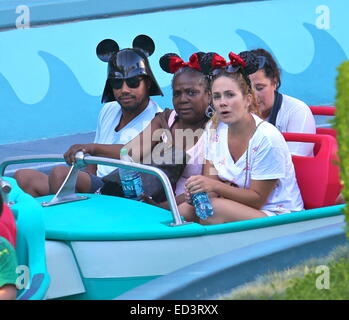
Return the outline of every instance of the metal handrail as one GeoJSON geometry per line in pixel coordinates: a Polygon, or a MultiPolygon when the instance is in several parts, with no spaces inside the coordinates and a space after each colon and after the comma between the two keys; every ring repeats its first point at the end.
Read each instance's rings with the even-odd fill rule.
{"type": "Polygon", "coordinates": [[[7,181],[3,179],[0,176],[0,191],[8,194],[9,192],[10,194],[11,188],[12,190],[11,184],[7,181]]]}
{"type": "Polygon", "coordinates": [[[2,195],[3,201],[6,205],[7,204],[9,203],[8,198],[9,193],[11,192],[12,188],[11,184],[7,181],[3,179],[0,176],[0,194],[2,195]]]}
{"type": "Polygon", "coordinates": [[[11,157],[5,158],[3,162],[0,165],[0,175],[3,176],[8,165],[13,165],[26,163],[47,162],[65,162],[65,161],[61,154],[45,154],[43,155],[33,155],[23,156],[11,157]]]}
{"type": "Polygon", "coordinates": [[[82,161],[86,164],[95,164],[112,166],[121,168],[130,169],[146,173],[151,174],[159,178],[163,186],[169,206],[171,213],[172,213],[174,222],[173,222],[172,226],[175,226],[185,224],[182,220],[180,216],[171,184],[167,176],[161,169],[147,165],[136,163],[132,163],[120,160],[100,157],[90,156],[84,156],[82,161]]]}
{"type": "MultiPolygon", "coordinates": [[[[97,164],[129,169],[150,174],[159,178],[164,188],[169,207],[173,217],[173,221],[172,226],[176,226],[186,224],[186,222],[183,222],[180,216],[171,184],[166,174],[160,169],[147,165],[127,162],[120,160],[108,158],[91,156],[83,153],[79,151],[76,155],[76,162],[74,166],[81,167],[90,164],[97,164]]],[[[7,166],[15,164],[19,164],[35,162],[65,162],[64,158],[60,155],[36,155],[34,156],[23,156],[7,158],[0,164],[0,174],[3,175],[7,166]]],[[[67,182],[67,178],[65,182],[67,182]]]]}

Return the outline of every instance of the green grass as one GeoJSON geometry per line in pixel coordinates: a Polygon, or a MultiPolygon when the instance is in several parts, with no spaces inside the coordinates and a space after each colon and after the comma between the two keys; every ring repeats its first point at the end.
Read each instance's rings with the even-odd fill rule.
{"type": "Polygon", "coordinates": [[[317,273],[309,273],[303,277],[291,280],[292,286],[286,289],[285,294],[285,299],[290,300],[349,300],[349,258],[343,258],[338,261],[330,263],[328,267],[329,282],[325,281],[323,277],[327,271],[321,270],[317,273]]]}
{"type": "Polygon", "coordinates": [[[327,257],[310,259],[305,262],[294,267],[280,272],[273,272],[260,277],[253,282],[247,284],[234,290],[230,294],[219,297],[224,300],[332,300],[349,299],[349,244],[335,248],[327,257]]]}

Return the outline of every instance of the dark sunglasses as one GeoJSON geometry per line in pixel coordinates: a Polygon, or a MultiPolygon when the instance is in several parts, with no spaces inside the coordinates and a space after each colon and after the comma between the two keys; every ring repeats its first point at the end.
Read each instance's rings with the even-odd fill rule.
{"type": "Polygon", "coordinates": [[[125,81],[127,86],[130,88],[134,89],[139,87],[141,81],[145,79],[142,77],[131,77],[133,78],[122,79],[118,79],[112,78],[108,79],[108,81],[110,85],[113,89],[121,89],[122,86],[124,81],[125,81]]]}
{"type": "Polygon", "coordinates": [[[239,66],[228,65],[225,67],[223,67],[212,70],[211,75],[213,77],[221,74],[225,72],[232,73],[233,73],[239,70],[239,66]]]}
{"type": "MultiPolygon", "coordinates": [[[[235,66],[228,64],[230,65],[228,65],[224,67],[215,69],[211,72],[210,76],[210,80],[212,81],[218,77],[218,76],[227,72],[228,73],[234,73],[240,70],[240,66],[235,66]]],[[[250,89],[251,87],[251,82],[248,76],[247,76],[245,72],[241,72],[241,73],[245,80],[250,89]]]]}
{"type": "MultiPolygon", "coordinates": [[[[217,76],[222,73],[226,72],[231,73],[238,71],[239,67],[240,66],[234,66],[229,64],[225,67],[212,70],[210,76],[213,77],[217,76]]],[[[270,66],[270,65],[266,57],[264,56],[257,56],[258,66],[259,69],[263,69],[266,66],[270,66]]]]}

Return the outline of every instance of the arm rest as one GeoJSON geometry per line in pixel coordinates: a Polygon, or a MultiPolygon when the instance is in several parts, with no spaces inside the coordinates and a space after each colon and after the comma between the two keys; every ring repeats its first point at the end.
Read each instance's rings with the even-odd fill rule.
{"type": "Polygon", "coordinates": [[[336,108],[331,106],[309,106],[310,109],[313,115],[333,116],[335,115],[335,112],[336,108]]]}

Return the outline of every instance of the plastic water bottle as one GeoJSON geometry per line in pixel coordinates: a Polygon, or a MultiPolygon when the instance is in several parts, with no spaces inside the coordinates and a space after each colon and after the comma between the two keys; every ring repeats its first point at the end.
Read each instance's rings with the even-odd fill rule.
{"type": "MultiPolygon", "coordinates": [[[[123,168],[119,168],[119,174],[123,191],[125,197],[135,200],[141,200],[142,196],[144,192],[140,173],[134,170],[125,169],[123,168]]],[[[126,162],[134,162],[132,158],[128,155],[128,151],[125,147],[120,150],[120,159],[126,162]]]]}
{"type": "Polygon", "coordinates": [[[192,197],[192,202],[195,208],[196,215],[201,219],[204,220],[213,215],[214,211],[212,205],[210,201],[207,193],[203,192],[198,192],[200,193],[193,194],[192,197]]]}

